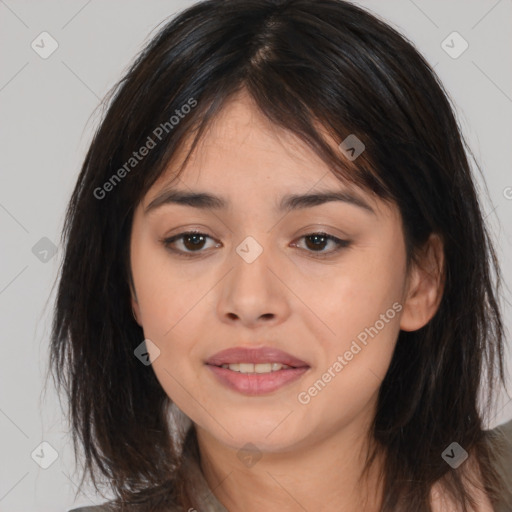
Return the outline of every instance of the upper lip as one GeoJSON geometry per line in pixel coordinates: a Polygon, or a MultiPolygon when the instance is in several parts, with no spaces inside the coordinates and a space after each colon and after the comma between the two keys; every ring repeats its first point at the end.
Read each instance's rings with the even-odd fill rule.
{"type": "Polygon", "coordinates": [[[305,367],[310,366],[305,362],[279,349],[272,347],[251,348],[247,347],[235,347],[220,351],[209,358],[204,363],[216,366],[220,366],[224,364],[249,363],[257,364],[260,363],[274,362],[294,367],[305,367]]]}

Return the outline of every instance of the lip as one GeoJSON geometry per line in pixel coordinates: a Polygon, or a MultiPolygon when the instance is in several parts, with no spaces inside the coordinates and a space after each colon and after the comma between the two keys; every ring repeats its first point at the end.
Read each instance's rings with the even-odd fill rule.
{"type": "Polygon", "coordinates": [[[259,363],[274,362],[287,365],[296,368],[309,367],[308,363],[293,356],[279,349],[272,347],[251,348],[245,347],[234,347],[218,352],[206,360],[206,364],[214,366],[220,366],[224,364],[249,363],[257,364],[259,363]]]}
{"type": "Polygon", "coordinates": [[[215,376],[219,382],[231,389],[245,395],[253,396],[270,393],[300,378],[310,367],[306,362],[278,349],[269,347],[256,348],[236,347],[218,352],[209,358],[205,363],[215,376]],[[275,362],[293,367],[272,372],[262,374],[252,373],[243,373],[220,367],[224,364],[257,363],[275,362]]]}
{"type": "Polygon", "coordinates": [[[267,394],[277,390],[285,385],[290,383],[300,378],[303,374],[309,370],[309,367],[305,367],[284,369],[269,373],[263,374],[245,374],[220,367],[211,365],[206,365],[214,374],[218,380],[229,388],[242,394],[251,396],[267,394]]]}

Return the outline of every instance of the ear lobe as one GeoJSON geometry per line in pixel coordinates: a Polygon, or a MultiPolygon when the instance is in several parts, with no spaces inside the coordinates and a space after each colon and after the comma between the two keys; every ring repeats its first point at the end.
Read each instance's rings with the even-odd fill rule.
{"type": "Polygon", "coordinates": [[[400,325],[400,329],[406,331],[415,331],[427,324],[436,313],[442,298],[445,280],[444,263],[444,249],[442,240],[438,234],[432,233],[425,245],[417,257],[411,268],[400,325]]]}

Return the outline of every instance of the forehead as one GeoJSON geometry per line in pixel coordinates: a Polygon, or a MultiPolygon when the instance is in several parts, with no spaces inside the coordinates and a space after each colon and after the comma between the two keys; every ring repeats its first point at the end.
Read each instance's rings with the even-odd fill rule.
{"type": "MultiPolygon", "coordinates": [[[[311,179],[326,172],[327,167],[317,155],[305,146],[304,142],[290,132],[273,124],[262,114],[249,96],[241,93],[229,101],[211,122],[194,151],[182,176],[185,181],[208,180],[214,183],[225,179],[230,182],[235,176],[242,176],[246,179],[251,177],[260,178],[267,174],[277,177],[278,171],[290,171],[288,177],[293,179],[293,174],[311,179]]],[[[175,156],[175,164],[185,156],[190,146],[191,138],[184,143],[175,156]]],[[[167,176],[158,181],[165,182],[173,175],[173,168],[177,167],[171,163],[166,170],[167,176]]]]}
{"type": "MultiPolygon", "coordinates": [[[[340,190],[356,190],[376,206],[375,199],[354,185],[335,176],[327,164],[301,139],[290,131],[274,124],[262,113],[248,94],[242,91],[227,103],[212,121],[194,150],[178,180],[175,179],[177,170],[188,153],[192,142],[192,137],[188,138],[177,151],[165,170],[142,200],[145,208],[163,189],[182,188],[207,190],[219,196],[243,197],[247,196],[264,198],[279,196],[289,193],[305,193],[316,188],[340,190]]],[[[322,127],[317,125],[317,129],[324,135],[327,142],[337,149],[337,144],[322,127]]]]}

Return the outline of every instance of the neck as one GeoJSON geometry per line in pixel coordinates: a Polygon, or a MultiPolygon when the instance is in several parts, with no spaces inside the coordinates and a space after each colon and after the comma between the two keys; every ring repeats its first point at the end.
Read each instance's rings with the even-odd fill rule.
{"type": "Polygon", "coordinates": [[[256,463],[244,465],[238,456],[238,450],[222,444],[203,429],[196,425],[198,445],[201,456],[201,469],[210,488],[221,503],[230,511],[257,512],[263,510],[280,510],[284,512],[298,512],[320,510],[327,512],[377,512],[380,508],[382,489],[379,477],[382,466],[382,455],[378,454],[369,471],[363,477],[363,472],[369,441],[365,434],[369,428],[369,421],[363,429],[361,422],[357,421],[320,440],[306,444],[306,442],[285,452],[264,452],[256,463]]]}

